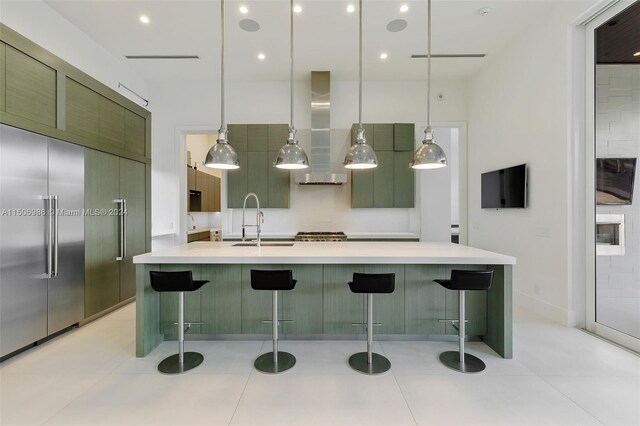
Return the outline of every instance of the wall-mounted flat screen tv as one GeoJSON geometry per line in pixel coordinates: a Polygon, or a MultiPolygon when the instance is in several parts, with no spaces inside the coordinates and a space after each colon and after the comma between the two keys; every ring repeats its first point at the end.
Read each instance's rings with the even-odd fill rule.
{"type": "Polygon", "coordinates": [[[600,205],[628,205],[632,204],[636,164],[636,158],[600,158],[596,160],[596,203],[600,205]]]}
{"type": "Polygon", "coordinates": [[[481,176],[481,208],[525,208],[527,205],[527,169],[526,164],[521,164],[516,166],[484,173],[481,176]]]}

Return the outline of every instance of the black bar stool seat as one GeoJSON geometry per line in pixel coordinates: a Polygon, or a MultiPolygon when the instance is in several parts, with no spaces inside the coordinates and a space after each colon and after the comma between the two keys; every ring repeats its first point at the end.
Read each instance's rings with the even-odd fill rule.
{"type": "Polygon", "coordinates": [[[459,316],[457,320],[458,326],[454,325],[455,320],[441,320],[444,321],[451,321],[453,325],[459,332],[459,351],[447,351],[440,354],[439,359],[445,366],[458,371],[466,373],[473,373],[482,371],[487,367],[482,360],[472,355],[465,352],[465,291],[486,291],[491,287],[493,279],[493,270],[483,271],[451,270],[451,279],[436,279],[434,281],[447,289],[459,292],[459,316]]]}
{"type": "Polygon", "coordinates": [[[192,271],[175,271],[168,272],[150,271],[150,282],[152,289],[158,292],[178,292],[178,353],[165,358],[158,366],[159,371],[166,374],[177,374],[185,372],[199,366],[203,361],[203,355],[196,352],[184,352],[184,334],[192,325],[198,323],[187,323],[187,329],[185,329],[184,312],[184,292],[190,292],[198,290],[210,281],[202,280],[193,280],[192,271]]]}
{"type": "Polygon", "coordinates": [[[257,270],[251,269],[251,287],[255,290],[272,291],[272,319],[268,322],[272,322],[272,331],[273,351],[261,355],[255,360],[254,365],[257,370],[266,373],[279,373],[287,370],[293,367],[296,362],[296,358],[290,353],[278,350],[278,328],[280,322],[289,322],[289,320],[278,320],[278,292],[293,290],[297,282],[293,277],[292,270],[257,270]]]}
{"type": "MultiPolygon", "coordinates": [[[[363,294],[367,294],[367,322],[365,323],[367,330],[367,351],[354,354],[348,360],[350,366],[357,371],[366,374],[371,375],[383,373],[389,370],[391,365],[389,360],[382,355],[372,352],[373,334],[373,294],[386,294],[393,293],[395,289],[395,273],[380,273],[376,274],[362,273],[354,273],[352,282],[347,283],[353,293],[363,294]]],[[[362,325],[360,322],[353,325],[362,325]]]]}

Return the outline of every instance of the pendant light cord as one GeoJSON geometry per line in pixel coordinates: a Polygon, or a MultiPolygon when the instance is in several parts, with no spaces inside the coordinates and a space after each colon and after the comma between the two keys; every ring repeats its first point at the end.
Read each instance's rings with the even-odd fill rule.
{"type": "Polygon", "coordinates": [[[430,96],[431,86],[431,0],[428,0],[428,10],[427,17],[428,19],[427,37],[428,38],[427,43],[427,91],[427,129],[424,130],[426,134],[431,125],[431,110],[430,106],[431,100],[430,96]]]}
{"type": "Polygon", "coordinates": [[[224,0],[221,0],[221,57],[221,87],[220,91],[221,95],[221,120],[220,131],[224,131],[226,126],[225,125],[225,96],[224,73],[225,69],[224,64],[224,48],[225,44],[224,37],[225,39],[224,22],[224,0]]]}
{"type": "Polygon", "coordinates": [[[290,124],[291,129],[295,128],[294,127],[294,43],[293,39],[294,35],[294,12],[293,10],[294,4],[293,0],[290,0],[290,124]]]}
{"type": "Polygon", "coordinates": [[[360,131],[363,127],[362,122],[362,0],[359,0],[359,60],[359,127],[360,131]]]}

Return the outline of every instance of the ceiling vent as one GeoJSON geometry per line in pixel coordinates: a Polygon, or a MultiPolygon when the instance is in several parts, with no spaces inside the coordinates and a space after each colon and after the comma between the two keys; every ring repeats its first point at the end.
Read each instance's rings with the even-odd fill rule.
{"type": "Polygon", "coordinates": [[[152,59],[150,60],[167,59],[172,60],[199,59],[199,55],[124,55],[128,59],[152,59]]]}

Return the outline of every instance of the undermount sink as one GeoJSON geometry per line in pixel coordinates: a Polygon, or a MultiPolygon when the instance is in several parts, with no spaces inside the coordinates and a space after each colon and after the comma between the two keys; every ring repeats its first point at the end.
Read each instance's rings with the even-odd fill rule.
{"type": "MultiPolygon", "coordinates": [[[[260,246],[276,246],[289,247],[294,245],[294,243],[292,242],[261,242],[260,246]]],[[[252,242],[243,242],[239,243],[233,244],[234,247],[256,247],[258,243],[252,242]]]]}

